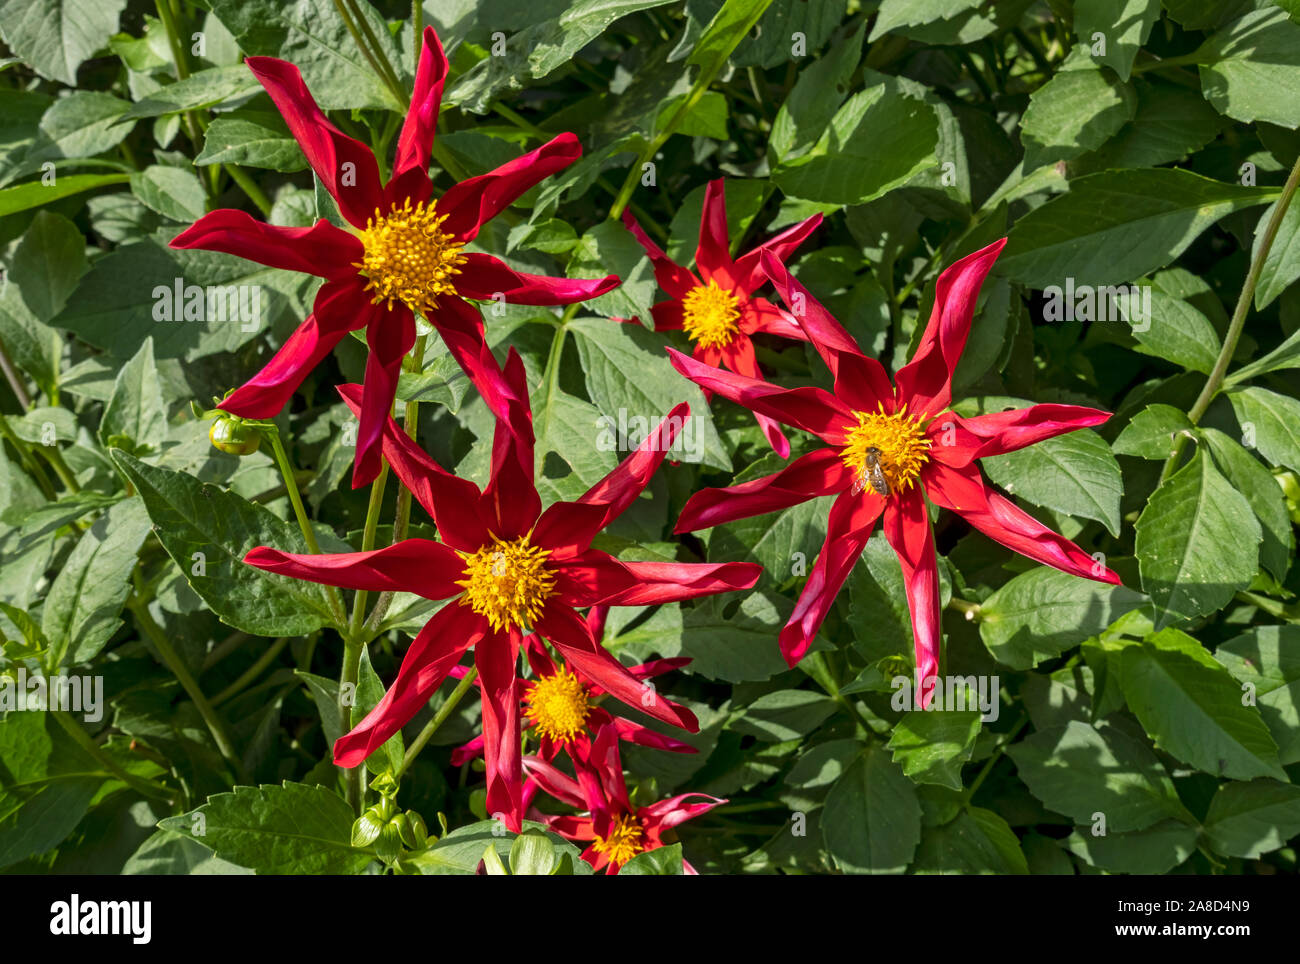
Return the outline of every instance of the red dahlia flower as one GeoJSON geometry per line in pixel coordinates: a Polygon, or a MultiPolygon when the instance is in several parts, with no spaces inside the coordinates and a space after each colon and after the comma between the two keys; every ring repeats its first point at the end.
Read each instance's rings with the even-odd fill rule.
{"type": "Polygon", "coordinates": [[[313,274],[325,279],[310,315],[261,371],[221,403],[223,409],[245,418],[274,418],[309,372],[350,332],[365,328],[369,349],[353,479],[354,488],[371,482],[378,473],[380,440],[386,415],[392,408],[402,361],[416,341],[415,311],[426,316],[499,418],[506,413],[499,366],[486,345],[481,314],[464,299],[483,301],[502,295],[509,304],[564,305],[603,294],[619,284],[616,276],[591,281],[520,274],[489,254],[464,251],[483,225],[539,181],[573,163],[582,153],[576,138],[568,132],[489,173],[460,182],[434,200],[427,170],[448,65],[435,31],[426,27],[412,101],[399,137],[391,179],[383,183],[376,158],[366,146],[340,132],[319,109],[294,65],[269,57],[249,57],[245,62],[269,93],[310,165],[350,226],[344,230],[323,219],[310,228],[279,227],[259,222],[240,210],[211,211],[172,241],[172,247],[222,251],[278,268],[313,274]]]}
{"type": "MultiPolygon", "coordinates": [[[[694,747],[625,718],[613,715],[597,703],[606,691],[580,671],[555,662],[539,635],[529,634],[521,644],[534,677],[523,684],[524,726],[534,730],[540,741],[539,756],[550,762],[564,749],[585,759],[591,747],[591,734],[607,726],[613,726],[621,739],[647,747],[685,753],[698,753],[694,747]]],[[[682,667],[691,662],[690,657],[655,660],[627,668],[630,675],[641,682],[682,667]]],[[[458,767],[482,754],[485,740],[481,735],[453,751],[450,762],[458,767]]],[[[608,606],[600,605],[590,609],[585,620],[594,640],[601,642],[608,606]]],[[[462,679],[468,670],[458,665],[450,674],[462,679]]],[[[654,690],[646,689],[645,696],[653,695],[654,690]]]]}
{"type": "MultiPolygon", "coordinates": [[[[503,814],[510,828],[517,831],[522,813],[518,657],[524,635],[532,629],[552,643],[570,666],[615,698],[638,707],[652,717],[694,732],[699,726],[692,712],[660,697],[645,701],[645,685],[594,640],[589,624],[574,610],[597,605],[645,606],[746,588],[758,581],[758,565],[624,562],[591,547],[592,538],[630,506],[659,466],[688,406],[683,402],[639,448],[576,502],[556,502],[543,512],[534,481],[534,441],[522,359],[512,350],[503,374],[509,418],[497,422],[489,483],[482,492],[470,481],[453,476],[424,453],[389,416],[384,425],[383,452],[396,475],[434,519],[441,541],[413,538],[370,552],[297,555],[257,546],[244,561],[265,570],[346,589],[411,592],[432,600],[453,600],[439,610],[412,641],[393,685],[366,718],[334,744],[334,762],[343,767],[357,766],[421,709],[470,647],[481,682],[489,812],[503,814]]],[[[358,405],[357,386],[344,386],[339,390],[354,411],[358,405]]]]}
{"type": "MultiPolygon", "coordinates": [[[[581,855],[595,870],[605,869],[608,874],[617,874],[624,864],[640,853],[654,850],[676,841],[675,827],[727,801],[704,793],[684,793],[645,807],[636,807],[631,803],[622,769],[617,735],[611,727],[599,731],[586,761],[575,761],[577,780],[537,757],[529,757],[526,762],[530,777],[548,794],[563,803],[587,812],[587,816],[539,815],[549,828],[571,841],[591,842],[581,855]]],[[[688,862],[683,861],[685,873],[693,875],[697,872],[688,862]]]]}
{"type": "Polygon", "coordinates": [[[1031,559],[1075,575],[1117,584],[1120,578],[1072,542],[1054,532],[986,485],[975,460],[1020,449],[1045,439],[1104,422],[1110,413],[1078,406],[1049,404],[963,419],[950,410],[952,377],[968,335],[980,287],[1004,243],[1003,239],[955,263],[939,276],[932,315],[913,359],[897,373],[893,386],[880,362],[863,355],[849,335],[775,257],[765,256],[762,265],[787,303],[805,306],[800,322],[834,376],[834,394],[815,387],[787,389],[711,368],[669,349],[675,367],[698,384],[751,409],[814,434],[829,445],[802,456],[778,473],[736,486],[699,491],[687,502],[675,531],[688,532],[788,507],[816,497],[834,494],[825,542],[793,613],[778,640],[791,667],[802,658],[882,514],[884,533],[901,563],[913,626],[916,663],[926,704],[933,689],[941,640],[937,560],[926,500],[953,511],[990,538],[1031,559]]]}
{"type": "MultiPolygon", "coordinates": [[[[730,252],[723,178],[707,184],[695,262],[700,278],[686,268],[673,263],[647,235],[627,210],[622,218],[651,259],[658,284],[672,299],[652,306],[655,330],[682,329],[695,344],[693,356],[708,365],[720,365],[748,377],[761,377],[750,335],[763,332],[806,341],[807,335],[788,313],[755,294],[767,281],[760,267],[760,257],[766,252],[781,259],[788,258],[822,221],[820,213],[777,235],[733,261],[730,252]]],[[[789,443],[774,420],[761,413],[755,413],[758,423],[775,451],[784,458],[789,456],[789,443]]]]}

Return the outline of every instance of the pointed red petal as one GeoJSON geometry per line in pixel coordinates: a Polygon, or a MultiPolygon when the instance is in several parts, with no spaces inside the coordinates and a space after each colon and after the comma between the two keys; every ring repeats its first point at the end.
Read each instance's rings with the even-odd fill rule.
{"type": "Polygon", "coordinates": [[[888,500],[883,527],[887,539],[899,557],[913,628],[915,661],[921,688],[921,703],[923,708],[929,704],[934,688],[933,678],[938,674],[940,649],[942,640],[937,557],[925,499],[920,488],[914,486],[888,500]]]}
{"type": "Polygon", "coordinates": [[[427,172],[430,154],[441,103],[444,84],[448,71],[448,63],[436,31],[430,25],[423,30],[421,52],[416,74],[411,103],[399,136],[392,177],[397,178],[409,170],[427,172]]]}
{"type": "Polygon", "coordinates": [[[436,309],[427,316],[429,321],[436,329],[453,356],[483,397],[488,407],[497,418],[509,418],[509,406],[513,393],[506,382],[501,369],[486,342],[482,317],[477,309],[457,296],[441,299],[436,309]]]}
{"type": "Polygon", "coordinates": [[[604,294],[617,287],[622,282],[615,274],[596,279],[585,279],[536,275],[516,271],[498,259],[488,254],[471,252],[465,255],[466,260],[456,281],[457,292],[464,297],[479,301],[502,301],[506,304],[538,306],[565,305],[588,300],[604,294]]]}
{"type": "Polygon", "coordinates": [[[790,507],[813,498],[844,490],[852,484],[853,474],[832,449],[819,449],[798,458],[783,470],[768,476],[726,488],[709,488],[698,491],[688,501],[674,529],[675,533],[689,532],[790,507]]]}
{"type": "Polygon", "coordinates": [[[383,428],[391,417],[403,360],[415,343],[416,329],[412,313],[404,304],[386,312],[377,324],[371,324],[367,330],[367,339],[370,349],[365,371],[352,483],[354,490],[369,484],[378,476],[381,466],[383,428]]]}
{"type": "Polygon", "coordinates": [[[329,279],[357,275],[355,263],[361,260],[363,248],[359,238],[321,219],[310,227],[282,227],[258,221],[245,212],[231,209],[221,209],[206,214],[170,242],[170,247],[178,249],[197,249],[227,253],[271,267],[310,274],[329,279]]]}
{"type": "Polygon", "coordinates": [[[325,116],[308,90],[297,67],[284,61],[268,57],[249,57],[244,61],[269,94],[303,152],[308,162],[338,206],[345,219],[358,228],[364,227],[382,201],[382,191],[376,159],[370,149],[339,131],[325,116]]]}
{"type": "Polygon", "coordinates": [[[967,340],[981,286],[1006,242],[1004,238],[958,261],[942,272],[936,283],[934,307],[928,324],[912,360],[896,373],[899,401],[907,403],[910,413],[918,416],[933,415],[951,403],[951,380],[967,340]]]}
{"type": "Polygon", "coordinates": [[[698,247],[696,254],[696,268],[706,281],[715,281],[720,287],[730,290],[735,288],[737,284],[734,265],[729,252],[729,235],[725,202],[725,180],[719,177],[707,185],[703,204],[698,247]]]}
{"type": "Polygon", "coordinates": [[[463,578],[464,563],[454,551],[439,543],[423,539],[411,538],[382,549],[363,552],[308,554],[287,553],[270,547],[260,546],[249,551],[244,558],[245,563],[266,571],[345,589],[412,592],[432,600],[446,599],[462,593],[456,581],[463,578]]]}
{"type": "Polygon", "coordinates": [[[993,413],[967,418],[954,415],[931,422],[932,435],[938,444],[932,443],[931,449],[935,458],[953,467],[968,465],[974,459],[1011,452],[1050,438],[1103,423],[1109,419],[1111,413],[1086,407],[1060,404],[1043,404],[1011,411],[993,413]],[[942,444],[945,437],[944,424],[950,422],[952,426],[951,445],[942,444]]]}
{"type": "Polygon", "coordinates": [[[674,299],[680,299],[701,284],[690,270],[671,261],[658,245],[646,234],[629,210],[625,209],[622,218],[623,223],[631,232],[650,258],[657,281],[661,289],[674,299]]]}
{"type": "Polygon", "coordinates": [[[737,285],[747,292],[752,292],[762,287],[768,278],[761,266],[762,255],[766,252],[783,264],[822,222],[823,216],[819,213],[788,228],[736,259],[735,270],[737,285]]]}
{"type": "Polygon", "coordinates": [[[516,631],[490,635],[475,646],[475,661],[482,684],[482,720],[487,778],[486,808],[489,816],[502,822],[513,832],[520,832],[523,813],[519,699],[516,673],[519,639],[516,631]]]}
{"type": "Polygon", "coordinates": [[[535,526],[541,511],[541,502],[535,486],[534,437],[523,362],[516,350],[512,347],[503,374],[515,397],[511,400],[508,419],[497,421],[494,437],[492,463],[489,483],[484,491],[480,511],[497,537],[508,540],[521,537],[535,526]]]}

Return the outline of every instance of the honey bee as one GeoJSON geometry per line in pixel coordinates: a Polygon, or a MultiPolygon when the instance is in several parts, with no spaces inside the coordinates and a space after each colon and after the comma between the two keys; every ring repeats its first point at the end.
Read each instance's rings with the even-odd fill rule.
{"type": "Polygon", "coordinates": [[[875,492],[883,497],[888,497],[891,491],[881,465],[880,460],[882,454],[879,448],[873,446],[866,449],[864,455],[864,466],[853,486],[852,491],[854,495],[861,493],[869,483],[875,492]]]}

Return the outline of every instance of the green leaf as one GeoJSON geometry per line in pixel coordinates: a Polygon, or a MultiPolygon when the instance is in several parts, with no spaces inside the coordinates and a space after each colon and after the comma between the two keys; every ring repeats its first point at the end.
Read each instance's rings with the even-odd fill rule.
{"type": "Polygon", "coordinates": [[[1111,833],[1095,836],[1089,830],[1079,829],[1063,842],[1066,848],[1091,865],[1115,873],[1138,874],[1163,874],[1185,861],[1196,849],[1198,832],[1196,828],[1180,821],[1165,821],[1140,831],[1127,833],[1111,833]]]}
{"type": "Polygon", "coordinates": [[[1021,122],[1021,134],[1025,149],[1024,169],[1028,171],[1049,163],[1073,158],[1101,146],[1133,117],[1137,106],[1137,98],[1131,86],[1114,80],[1086,61],[1072,69],[1063,69],[1032,93],[1021,122]]]}
{"type": "Polygon", "coordinates": [[[1169,284],[1168,273],[1157,275],[1151,287],[1150,317],[1140,324],[1132,324],[1131,329],[1134,337],[1139,343],[1137,351],[1164,359],[1187,369],[1209,374],[1215,365],[1220,349],[1220,339],[1212,323],[1201,311],[1166,288],[1163,284],[1169,284]]]}
{"type": "Polygon", "coordinates": [[[1090,824],[1098,811],[1105,816],[1107,831],[1141,830],[1168,818],[1193,821],[1179,800],[1170,776],[1150,748],[1111,725],[1099,729],[1077,720],[1036,732],[1007,750],[1028,788],[1048,808],[1067,815],[1080,824],[1090,824]]]}
{"type": "Polygon", "coordinates": [[[1283,10],[1267,7],[1246,14],[1209,38],[1196,54],[1200,67],[1201,86],[1206,99],[1221,113],[1247,123],[1262,121],[1293,129],[1300,127],[1300,102],[1290,96],[1279,96],[1279,92],[1294,90],[1300,82],[1300,26],[1292,22],[1283,10]]]}
{"type": "Polygon", "coordinates": [[[1292,838],[1300,833],[1300,787],[1267,779],[1223,784],[1211,800],[1204,826],[1206,837],[1217,852],[1230,856],[1253,859],[1284,846],[1292,838]]]}
{"type": "Polygon", "coordinates": [[[42,628],[52,645],[52,665],[84,663],[96,655],[121,625],[120,614],[131,588],[131,577],[140,547],[149,531],[149,521],[140,499],[129,499],[112,507],[88,530],[84,532],[48,590],[42,612],[42,628]]]}
{"type": "Polygon", "coordinates": [[[123,116],[123,120],[152,117],[192,110],[204,109],[260,93],[263,89],[256,77],[246,66],[240,64],[235,66],[215,67],[198,71],[185,78],[158,89],[136,103],[123,116]]]}
{"type": "Polygon", "coordinates": [[[1208,445],[1216,464],[1230,484],[1246,498],[1260,523],[1262,534],[1260,549],[1260,565],[1280,580],[1285,578],[1295,546],[1293,527],[1282,491],[1275,476],[1253,455],[1248,452],[1235,440],[1213,428],[1202,428],[1198,432],[1208,445]]]}
{"type": "Polygon", "coordinates": [[[1074,32],[1083,44],[1092,45],[1098,32],[1105,40],[1105,52],[1094,56],[1095,61],[1113,68],[1122,81],[1128,79],[1138,52],[1149,36],[1153,24],[1160,18],[1161,6],[1160,0],[1078,0],[1074,9],[1074,32]]]}
{"type": "Polygon", "coordinates": [[[563,500],[573,501],[578,499],[617,465],[617,455],[609,444],[592,445],[593,436],[601,430],[601,413],[589,403],[557,389],[534,413],[535,424],[540,428],[536,449],[539,467],[537,478],[538,491],[545,503],[563,500]]]}
{"type": "MultiPolygon", "coordinates": [[[[425,851],[409,855],[403,862],[417,872],[426,875],[473,875],[483,855],[485,846],[491,844],[500,857],[508,859],[513,848],[515,836],[494,820],[484,820],[454,829],[425,851]]],[[[544,826],[525,820],[523,830],[547,833],[561,860],[567,855],[576,875],[588,875],[592,873],[590,865],[580,859],[579,851],[571,843],[548,832],[544,826]]]]}
{"type": "Polygon", "coordinates": [[[787,162],[811,149],[830,123],[849,89],[849,80],[860,59],[864,30],[855,30],[847,37],[842,39],[825,55],[814,59],[800,70],[798,78],[783,102],[774,122],[768,144],[768,157],[773,164],[787,162]]]}
{"type": "Polygon", "coordinates": [[[1118,656],[1121,686],[1129,706],[1158,747],[1182,761],[1216,776],[1247,780],[1261,775],[1286,779],[1278,761],[1277,747],[1258,711],[1243,704],[1242,687],[1202,649],[1200,658],[1177,645],[1178,637],[1159,634],[1144,643],[1125,647],[1118,656]]]}
{"type": "MultiPolygon", "coordinates": [[[[1293,203],[1288,205],[1267,256],[1262,266],[1255,293],[1254,304],[1257,311],[1263,309],[1300,278],[1300,204],[1293,203]]],[[[1262,243],[1263,236],[1279,202],[1275,202],[1263,212],[1256,227],[1251,254],[1252,260],[1257,259],[1262,243]]]]}
{"type": "Polygon", "coordinates": [[[203,149],[194,160],[195,166],[214,164],[235,164],[290,173],[303,170],[308,166],[301,149],[289,133],[288,128],[279,114],[270,111],[238,110],[215,117],[206,132],[203,149]]]}
{"type": "Polygon", "coordinates": [[[223,622],[248,633],[271,636],[308,634],[327,624],[330,617],[318,586],[264,572],[242,562],[244,555],[255,546],[270,546],[294,553],[308,552],[299,528],[274,516],[270,511],[220,487],[199,481],[191,475],[146,464],[118,450],[111,456],[144,499],[157,536],[192,586],[223,622]]]}
{"type": "Polygon", "coordinates": [[[1108,445],[1095,431],[1084,429],[1051,438],[1017,451],[981,459],[981,464],[992,481],[1007,491],[1032,503],[1063,513],[1099,521],[1114,535],[1118,535],[1120,526],[1120,497],[1123,491],[1122,473],[1108,445]]]}
{"type": "Polygon", "coordinates": [[[75,87],[78,68],[95,53],[104,48],[110,35],[117,32],[120,15],[126,7],[126,0],[45,0],[37,4],[29,0],[5,0],[0,5],[0,33],[11,50],[44,77],[75,87]]]}
{"type": "Polygon", "coordinates": [[[1016,835],[1002,818],[990,811],[977,807],[967,807],[953,820],[941,826],[928,828],[916,855],[914,872],[918,874],[1028,874],[1028,866],[1016,835]]]}
{"type": "Polygon", "coordinates": [[[83,818],[91,802],[107,778],[98,764],[67,736],[47,712],[10,711],[0,719],[0,869],[35,855],[45,853],[63,841],[83,818]]]}
{"type": "Polygon", "coordinates": [[[166,830],[158,830],[144,842],[126,862],[121,871],[124,875],[253,875],[252,871],[216,857],[211,851],[184,835],[166,830]]]}
{"type": "Polygon", "coordinates": [[[764,514],[718,526],[710,530],[707,540],[710,560],[714,562],[737,561],[755,561],[763,565],[763,583],[781,585],[795,575],[804,579],[823,546],[831,499],[815,498],[778,512],[764,514]]]}
{"type": "Polygon", "coordinates": [[[159,827],[181,834],[207,847],[219,858],[262,874],[357,874],[374,858],[371,854],[351,847],[352,810],[342,798],[327,788],[284,781],[282,785],[241,786],[228,793],[216,794],[194,811],[161,820],[159,827]]]}
{"type": "Polygon", "coordinates": [[[1114,453],[1152,460],[1164,460],[1170,456],[1174,447],[1176,437],[1185,432],[1191,432],[1193,427],[1186,413],[1169,405],[1156,403],[1148,406],[1136,413],[1112,444],[1114,453]]]}
{"type": "Polygon", "coordinates": [[[40,180],[5,188],[0,191],[0,217],[37,207],[86,191],[109,185],[127,182],[131,176],[127,174],[80,174],[57,177],[53,183],[47,184],[40,180]]]}
{"type": "Polygon", "coordinates": [[[869,38],[872,41],[898,27],[927,24],[939,20],[947,20],[981,5],[981,0],[882,0],[878,15],[869,38]]]}
{"type": "Polygon", "coordinates": [[[853,95],[836,113],[828,128],[809,151],[774,168],[770,179],[788,196],[814,201],[842,204],[861,204],[881,196],[926,169],[939,166],[935,151],[939,141],[938,118],[933,107],[917,97],[909,96],[898,79],[867,70],[864,89],[853,95]]]}
{"type": "Polygon", "coordinates": [[[136,448],[156,448],[166,436],[167,428],[165,404],[159,382],[159,375],[154,359],[152,338],[146,338],[139,351],[119,372],[115,380],[112,394],[106,403],[98,433],[101,441],[106,445],[116,436],[123,436],[135,444],[136,448]]]}
{"type": "Polygon", "coordinates": [[[690,417],[676,443],[679,461],[697,462],[723,469],[731,469],[730,459],[723,448],[700,390],[673,370],[663,349],[663,337],[637,326],[590,318],[575,320],[568,326],[577,344],[588,391],[597,410],[617,423],[623,411],[628,419],[640,417],[651,428],[681,402],[690,402],[690,417]]]}
{"type": "MultiPolygon", "coordinates": [[[[374,670],[370,658],[368,648],[362,648],[355,705],[352,709],[352,721],[349,727],[357,725],[382,699],[385,693],[385,687],[374,670]]],[[[377,775],[387,773],[398,774],[402,769],[404,754],[404,742],[400,729],[365,760],[367,770],[377,775]]]]}
{"type": "Polygon", "coordinates": [[[1062,284],[1070,276],[1079,284],[1103,285],[1127,282],[1167,265],[1190,245],[1204,230],[1229,213],[1275,199],[1276,189],[1246,187],[1215,181],[1184,170],[1161,168],[1157,169],[1100,172],[1070,181],[1070,192],[1052,199],[1015,222],[997,269],[1017,282],[1036,288],[1062,284]]]}
{"type": "Polygon", "coordinates": [[[998,661],[1014,669],[1029,669],[1045,659],[1056,657],[1071,647],[1100,633],[1118,619],[1147,601],[1142,594],[1128,588],[1079,577],[1040,565],[1013,578],[980,604],[979,623],[981,639],[998,661]]]}
{"type": "Polygon", "coordinates": [[[683,875],[683,867],[682,848],[680,843],[675,843],[638,854],[625,864],[619,871],[619,875],[683,875]]]}
{"type": "Polygon", "coordinates": [[[935,784],[961,790],[961,767],[970,759],[981,724],[980,714],[975,711],[910,711],[896,724],[886,747],[892,751],[893,759],[913,782],[935,784]]]}
{"type": "Polygon", "coordinates": [[[687,64],[700,68],[700,77],[714,77],[722,68],[734,49],[759,20],[773,0],[725,0],[721,8],[700,37],[687,60],[687,64]]]}
{"type": "Polygon", "coordinates": [[[884,749],[874,744],[867,747],[836,782],[827,795],[822,823],[825,843],[840,869],[847,873],[901,873],[911,861],[920,838],[921,810],[914,787],[884,749]]]}
{"type": "Polygon", "coordinates": [[[1300,400],[1259,387],[1251,386],[1230,391],[1228,397],[1246,439],[1254,438],[1254,445],[1269,463],[1300,472],[1300,400]]]}
{"type": "Polygon", "coordinates": [[[726,615],[735,601],[726,597],[711,597],[690,608],[683,617],[681,633],[675,646],[668,636],[656,644],[656,649],[664,656],[692,656],[690,671],[708,678],[734,682],[765,680],[788,669],[776,643],[776,637],[790,610],[790,602],[783,597],[761,592],[753,592],[743,598],[735,612],[726,615]]]}
{"type": "Polygon", "coordinates": [[[1280,761],[1285,767],[1300,761],[1300,657],[1300,627],[1292,625],[1256,627],[1221,644],[1216,651],[1216,657],[1242,685],[1249,684],[1263,718],[1278,745],[1280,761]]]}
{"type": "Polygon", "coordinates": [[[206,212],[206,196],[203,188],[197,177],[190,171],[162,165],[150,165],[142,172],[131,174],[131,185],[133,193],[145,206],[174,221],[183,222],[195,221],[206,212]]]}
{"type": "Polygon", "coordinates": [[[754,736],[761,741],[778,742],[804,738],[814,731],[835,712],[837,705],[829,696],[808,690],[778,690],[764,694],[745,707],[743,715],[730,725],[731,729],[754,736]]]}
{"type": "Polygon", "coordinates": [[[1205,453],[1197,450],[1190,463],[1177,471],[1156,490],[1136,523],[1135,549],[1143,588],[1155,603],[1158,629],[1177,621],[1214,611],[1229,601],[1237,590],[1249,584],[1257,571],[1262,531],[1249,502],[1219,473],[1205,453]]]}

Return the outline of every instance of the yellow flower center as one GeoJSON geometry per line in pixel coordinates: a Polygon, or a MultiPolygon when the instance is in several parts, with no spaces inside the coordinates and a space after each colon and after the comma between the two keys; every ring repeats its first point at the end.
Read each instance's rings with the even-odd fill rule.
{"type": "Polygon", "coordinates": [[[597,836],[593,843],[593,848],[596,852],[607,856],[610,862],[620,867],[644,850],[644,832],[638,818],[628,813],[614,818],[613,825],[607,836],[597,836]]]}
{"type": "Polygon", "coordinates": [[[731,291],[721,288],[712,280],[706,285],[696,286],[682,300],[684,314],[683,329],[690,338],[703,347],[721,347],[729,344],[737,333],[740,314],[738,301],[731,291]]]}
{"type": "Polygon", "coordinates": [[[474,612],[487,618],[494,632],[513,627],[528,628],[540,617],[545,600],[554,593],[555,577],[545,563],[550,551],[530,544],[528,535],[508,542],[493,537],[492,543],[471,554],[459,553],[465,560],[464,579],[456,583],[465,589],[460,604],[469,606],[474,612]]]}
{"type": "Polygon", "coordinates": [[[533,722],[539,735],[560,742],[568,742],[584,731],[590,710],[587,688],[575,675],[563,667],[555,674],[541,677],[530,686],[525,699],[529,705],[526,714],[533,722]]]}
{"type": "Polygon", "coordinates": [[[369,279],[365,288],[373,293],[372,303],[401,301],[413,310],[427,314],[436,304],[439,295],[456,293],[453,279],[467,259],[461,254],[462,245],[440,227],[447,215],[438,215],[435,201],[419,202],[413,208],[408,197],[400,208],[395,204],[385,217],[378,208],[359,234],[364,247],[363,261],[354,265],[369,279]]]}
{"type": "Polygon", "coordinates": [[[882,496],[906,489],[913,483],[928,460],[930,441],[924,434],[920,420],[908,414],[905,406],[895,414],[885,414],[883,404],[877,412],[854,412],[858,424],[849,429],[847,441],[840,454],[842,462],[856,474],[857,490],[872,489],[882,496]],[[882,484],[889,491],[882,491],[882,484]]]}

